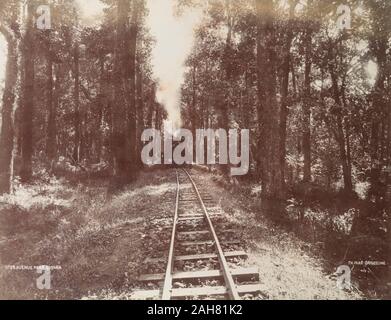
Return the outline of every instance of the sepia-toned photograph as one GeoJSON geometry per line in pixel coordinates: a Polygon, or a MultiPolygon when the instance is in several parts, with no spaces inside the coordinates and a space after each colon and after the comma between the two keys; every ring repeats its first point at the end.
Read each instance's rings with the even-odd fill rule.
{"type": "Polygon", "coordinates": [[[168,315],[174,318],[209,315],[244,316],[243,300],[311,300],[391,300],[391,0],[0,0],[0,300],[122,300],[148,303],[143,311],[145,317],[168,315]],[[180,303],[185,300],[193,301],[191,310],[180,303]],[[243,301],[228,305],[218,301],[243,301]]]}

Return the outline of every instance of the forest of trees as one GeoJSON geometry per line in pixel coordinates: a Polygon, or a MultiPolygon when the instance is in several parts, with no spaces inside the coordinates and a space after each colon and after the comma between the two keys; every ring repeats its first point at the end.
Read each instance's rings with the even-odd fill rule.
{"type": "MultiPolygon", "coordinates": [[[[204,17],[196,32],[195,44],[186,64],[187,70],[181,92],[182,117],[185,128],[238,128],[251,129],[251,170],[246,179],[262,182],[262,199],[287,199],[292,192],[305,194],[319,190],[323,192],[340,191],[346,197],[354,197],[357,186],[368,186],[367,199],[384,205],[389,177],[390,142],[391,62],[391,2],[387,0],[292,0],[284,1],[262,0],[177,0],[178,10],[203,9],[204,17]],[[337,28],[341,17],[348,13],[338,11],[341,5],[351,8],[351,28],[337,28]]],[[[140,159],[141,133],[144,128],[161,128],[167,112],[155,99],[158,82],[154,78],[151,65],[151,52],[154,42],[145,24],[145,18],[148,13],[145,0],[105,0],[104,20],[99,27],[83,27],[73,0],[39,1],[2,0],[0,4],[0,31],[7,43],[7,61],[1,109],[0,164],[0,194],[12,192],[12,182],[17,178],[23,183],[31,182],[36,171],[43,166],[52,174],[58,173],[61,162],[67,162],[80,171],[104,167],[111,175],[115,186],[122,186],[132,181],[143,166],[140,159]],[[36,27],[37,6],[48,3],[51,8],[51,28],[43,31],[36,27]]],[[[346,18],[341,24],[347,27],[350,21],[346,18]]]]}
{"type": "Polygon", "coordinates": [[[145,28],[144,22],[146,13],[145,2],[141,0],[130,1],[122,0],[104,1],[107,5],[104,20],[99,28],[83,27],[80,22],[79,14],[74,0],[42,1],[5,0],[0,2],[0,31],[7,43],[7,61],[2,106],[2,119],[0,149],[0,194],[12,191],[12,181],[19,177],[22,183],[32,182],[35,171],[43,166],[53,174],[64,166],[64,161],[81,172],[91,165],[103,166],[111,172],[115,186],[121,186],[133,180],[142,164],[138,156],[141,142],[139,138],[144,127],[160,127],[165,116],[164,108],[155,101],[156,84],[151,74],[150,57],[153,41],[145,28]],[[36,22],[40,14],[38,7],[46,4],[51,6],[51,27],[45,31],[37,28],[36,22]]]}
{"type": "MultiPolygon", "coordinates": [[[[333,257],[340,256],[346,261],[348,250],[351,259],[366,258],[390,261],[391,147],[391,0],[172,0],[176,16],[189,9],[203,12],[195,30],[193,46],[186,60],[185,70],[178,103],[183,127],[194,132],[198,129],[250,129],[250,170],[246,176],[229,177],[229,166],[217,165],[208,168],[228,191],[236,190],[256,212],[266,213],[280,222],[290,214],[290,205],[295,206],[294,219],[302,227],[306,211],[315,207],[326,216],[321,235],[329,241],[333,257]],[[337,235],[331,225],[334,217],[354,210],[351,232],[337,235]]],[[[102,20],[91,26],[84,25],[81,11],[76,0],[0,0],[0,40],[6,43],[6,64],[0,87],[1,102],[0,147],[0,197],[15,194],[18,187],[39,184],[44,176],[62,183],[81,183],[94,177],[110,196],[136,181],[145,166],[141,159],[142,142],[141,136],[144,129],[153,128],[163,131],[169,108],[158,101],[161,84],[154,73],[153,55],[156,42],[148,25],[148,0],[100,0],[104,7],[102,20]],[[48,17],[43,22],[40,7],[47,5],[50,9],[50,26],[46,25],[48,17]],[[47,27],[38,27],[38,21],[47,27]]],[[[175,45],[175,35],[170,35],[170,45],[175,45]]]]}
{"type": "Polygon", "coordinates": [[[183,118],[189,128],[222,127],[251,128],[251,171],[248,177],[262,181],[262,199],[286,199],[293,190],[302,195],[320,190],[324,193],[339,191],[343,197],[354,197],[357,188],[367,182],[367,199],[376,202],[382,202],[386,197],[389,174],[390,145],[391,61],[391,2],[386,0],[349,1],[319,0],[300,1],[296,0],[282,1],[263,0],[255,1],[208,1],[207,7],[204,1],[182,1],[189,6],[203,6],[208,15],[197,30],[195,47],[187,61],[188,70],[182,92],[183,118]]]}

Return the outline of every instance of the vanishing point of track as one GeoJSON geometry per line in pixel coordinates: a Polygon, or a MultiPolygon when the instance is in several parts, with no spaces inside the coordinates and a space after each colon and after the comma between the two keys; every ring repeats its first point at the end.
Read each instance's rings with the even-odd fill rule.
{"type": "MultiPolygon", "coordinates": [[[[198,186],[187,170],[176,171],[176,190],[174,215],[166,271],[165,273],[149,274],[140,275],[139,281],[147,283],[155,282],[160,284],[160,289],[135,291],[133,295],[135,299],[160,299],[164,300],[207,297],[212,298],[224,297],[233,300],[240,300],[242,295],[251,294],[256,294],[260,292],[258,268],[231,267],[226,259],[247,259],[247,254],[243,251],[223,251],[223,245],[240,244],[240,241],[220,241],[212,220],[223,217],[223,213],[209,210],[208,205],[212,200],[212,196],[198,186]],[[175,263],[185,263],[189,261],[200,261],[214,259],[218,261],[217,268],[207,270],[180,272],[174,269],[175,263]],[[177,246],[183,247],[212,246],[214,253],[208,253],[185,255],[176,255],[177,246]],[[173,282],[192,283],[217,279],[221,285],[213,285],[195,286],[174,288],[173,282]],[[181,188],[181,179],[190,182],[191,188],[181,188]],[[199,207],[197,213],[186,211],[191,206],[199,207]],[[192,241],[185,241],[189,235],[192,241]],[[197,237],[204,239],[200,242],[197,237]],[[200,225],[203,230],[198,230],[200,225]]],[[[161,261],[161,258],[149,258],[146,262],[151,263],[161,261]]],[[[233,230],[220,230],[224,234],[233,233],[233,230]]]]}

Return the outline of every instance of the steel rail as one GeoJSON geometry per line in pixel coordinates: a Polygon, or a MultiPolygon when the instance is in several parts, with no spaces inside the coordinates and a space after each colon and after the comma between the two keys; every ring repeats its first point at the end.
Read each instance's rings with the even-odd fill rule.
{"type": "Polygon", "coordinates": [[[176,196],[175,211],[173,221],[173,226],[170,245],[169,251],[168,260],[165,276],[162,296],[162,300],[170,300],[172,292],[173,269],[174,265],[174,250],[175,242],[176,230],[178,219],[179,196],[179,188],[180,188],[178,171],[176,169],[176,173],[177,187],[176,196]]]}
{"type": "Polygon", "coordinates": [[[183,169],[187,175],[192,184],[193,188],[197,195],[199,201],[203,210],[211,232],[213,236],[218,253],[218,259],[220,263],[222,270],[223,276],[227,287],[227,291],[229,296],[231,300],[240,300],[240,298],[236,285],[230,272],[228,264],[214,228],[208,212],[205,206],[201,196],[197,187],[194,181],[191,176],[186,169],[183,169]]]}

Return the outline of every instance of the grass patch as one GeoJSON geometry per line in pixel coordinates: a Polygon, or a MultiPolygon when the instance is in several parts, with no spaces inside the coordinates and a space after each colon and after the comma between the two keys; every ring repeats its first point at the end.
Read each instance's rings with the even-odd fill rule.
{"type": "Polygon", "coordinates": [[[149,217],[167,212],[168,215],[172,208],[161,203],[161,198],[175,189],[175,179],[165,172],[159,171],[152,171],[141,174],[135,182],[119,194],[112,196],[107,195],[108,181],[101,179],[89,180],[88,182],[75,184],[63,179],[53,179],[44,182],[40,181],[27,187],[18,187],[13,195],[2,197],[0,203],[0,299],[77,299],[95,292],[106,290],[111,291],[124,291],[131,287],[138,275],[138,269],[143,257],[141,234],[149,217]],[[60,266],[61,270],[52,271],[52,290],[38,290],[36,286],[37,270],[8,270],[9,265],[16,266],[60,266]]]}

